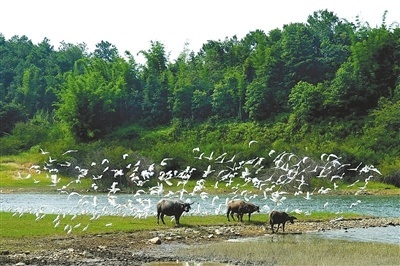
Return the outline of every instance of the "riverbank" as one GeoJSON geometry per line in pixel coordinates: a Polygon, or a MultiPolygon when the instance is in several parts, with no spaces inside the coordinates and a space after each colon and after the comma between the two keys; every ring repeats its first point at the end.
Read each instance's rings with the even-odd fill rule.
{"type": "MultiPolygon", "coordinates": [[[[129,233],[120,232],[104,234],[78,236],[74,235],[51,237],[41,237],[18,239],[0,239],[2,249],[0,251],[0,265],[81,265],[85,266],[104,265],[141,265],[152,262],[201,261],[210,261],[208,254],[194,254],[190,252],[180,252],[185,250],[206,244],[223,243],[229,240],[238,240],[253,237],[260,237],[300,235],[310,232],[338,229],[346,230],[352,228],[392,226],[398,229],[400,225],[400,218],[365,218],[361,219],[303,222],[298,220],[293,224],[287,224],[285,233],[272,234],[267,224],[235,223],[228,226],[184,226],[180,227],[160,226],[160,229],[151,231],[140,231],[129,233]]],[[[237,265],[262,265],[255,261],[244,261],[222,257],[212,258],[215,262],[237,265]]],[[[274,261],[279,261],[279,258],[274,258],[274,261]]]]}

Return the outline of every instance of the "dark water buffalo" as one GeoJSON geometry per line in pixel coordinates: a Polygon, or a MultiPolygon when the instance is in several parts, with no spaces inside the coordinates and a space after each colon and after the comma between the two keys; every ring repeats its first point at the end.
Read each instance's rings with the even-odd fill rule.
{"type": "Polygon", "coordinates": [[[250,217],[252,213],[256,211],[259,212],[259,206],[255,205],[251,203],[240,200],[236,199],[238,200],[232,200],[227,203],[227,218],[229,222],[230,220],[229,216],[231,216],[233,220],[235,220],[233,215],[235,214],[233,213],[237,213],[238,222],[239,221],[243,222],[243,215],[248,212],[248,219],[250,222],[250,217]]]}
{"type": "Polygon", "coordinates": [[[288,215],[286,212],[272,211],[270,214],[270,223],[272,232],[274,232],[274,225],[276,224],[278,225],[276,233],[279,229],[280,224],[282,224],[282,229],[284,233],[285,229],[285,224],[288,220],[289,221],[293,224],[295,219],[297,219],[296,217],[288,215]]]}
{"type": "Polygon", "coordinates": [[[188,212],[191,208],[191,204],[189,203],[185,203],[181,201],[168,199],[161,199],[157,204],[157,223],[159,224],[160,215],[163,223],[164,224],[165,224],[164,219],[164,215],[171,216],[175,216],[175,220],[177,225],[179,225],[179,220],[183,212],[188,212]]]}

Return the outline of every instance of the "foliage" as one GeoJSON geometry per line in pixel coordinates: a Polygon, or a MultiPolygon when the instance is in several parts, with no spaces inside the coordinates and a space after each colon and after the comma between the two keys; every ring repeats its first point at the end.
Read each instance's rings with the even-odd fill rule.
{"type": "Polygon", "coordinates": [[[74,73],[79,73],[82,67],[82,73],[76,74],[69,72],[66,76],[66,82],[59,96],[60,100],[56,114],[61,121],[68,125],[72,132],[82,141],[97,139],[102,136],[111,128],[120,123],[119,115],[120,111],[119,101],[125,94],[126,87],[125,74],[128,70],[128,66],[126,62],[122,61],[112,64],[106,62],[100,59],[95,58],[88,61],[78,61],[75,67],[74,73]]]}
{"type": "Polygon", "coordinates": [[[137,64],[133,55],[127,51],[121,56],[116,46],[106,41],[98,43],[93,53],[88,53],[85,43],[74,45],[62,42],[58,50],[51,46],[48,38],[35,45],[25,36],[14,36],[7,41],[0,33],[0,115],[2,154],[15,154],[39,146],[53,145],[55,150],[60,153],[71,146],[78,146],[87,152],[91,146],[113,153],[121,146],[138,153],[138,157],[147,158],[148,162],[160,160],[166,156],[174,156],[176,165],[182,166],[194,159],[183,156],[195,146],[200,146],[207,152],[241,153],[243,157],[274,149],[297,151],[317,157],[321,151],[341,153],[352,163],[360,160],[382,167],[386,176],[396,177],[399,152],[397,116],[400,81],[400,54],[399,50],[400,30],[397,23],[387,24],[385,11],[380,27],[373,28],[358,19],[352,23],[327,10],[318,10],[309,15],[306,23],[293,22],[266,33],[261,30],[250,31],[242,40],[235,37],[207,41],[198,52],[184,50],[175,62],[170,62],[166,48],[161,42],[152,41],[148,50],[138,51],[145,59],[145,64],[137,64]],[[248,150],[247,143],[253,138],[264,144],[248,150]]]}

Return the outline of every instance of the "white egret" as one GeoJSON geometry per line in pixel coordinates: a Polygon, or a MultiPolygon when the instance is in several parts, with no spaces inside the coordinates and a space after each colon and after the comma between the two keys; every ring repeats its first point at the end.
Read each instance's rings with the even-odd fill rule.
{"type": "Polygon", "coordinates": [[[272,149],[271,149],[269,153],[268,154],[270,158],[276,151],[272,149]]]}
{"type": "Polygon", "coordinates": [[[353,186],[361,180],[356,180],[356,181],[346,187],[352,187],[353,186]]]}
{"type": "Polygon", "coordinates": [[[78,150],[68,150],[61,155],[65,155],[69,153],[78,152],[78,150]]]}
{"type": "Polygon", "coordinates": [[[356,202],[350,204],[350,208],[352,208],[353,206],[357,206],[360,202],[361,204],[361,200],[357,200],[356,202]]]}
{"type": "Polygon", "coordinates": [[[306,197],[305,195],[304,199],[309,200],[311,200],[311,193],[308,191],[307,190],[306,197]]]}
{"type": "Polygon", "coordinates": [[[349,168],[346,170],[354,171],[358,171],[358,168],[362,165],[362,161],[357,167],[353,168],[349,168]]]}
{"type": "Polygon", "coordinates": [[[167,165],[167,161],[169,160],[173,160],[173,158],[165,158],[161,161],[160,165],[162,166],[166,166],[167,165]]]}
{"type": "Polygon", "coordinates": [[[253,140],[251,140],[248,144],[249,149],[251,145],[258,142],[259,141],[253,140]]]}
{"type": "Polygon", "coordinates": [[[214,152],[212,151],[210,155],[207,157],[208,156],[204,156],[205,159],[212,160],[213,158],[213,156],[214,152]]]}
{"type": "Polygon", "coordinates": [[[217,196],[214,196],[212,200],[211,205],[214,206],[217,199],[218,201],[219,197],[220,196],[215,195],[217,196]]]}
{"type": "Polygon", "coordinates": [[[45,155],[50,153],[46,151],[44,151],[41,147],[40,150],[41,154],[45,155]]]}

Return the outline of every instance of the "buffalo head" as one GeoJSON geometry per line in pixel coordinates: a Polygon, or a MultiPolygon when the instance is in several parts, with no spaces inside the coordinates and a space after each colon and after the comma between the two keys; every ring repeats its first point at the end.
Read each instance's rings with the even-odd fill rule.
{"type": "Polygon", "coordinates": [[[293,216],[290,216],[288,217],[291,224],[292,223],[293,225],[294,221],[294,220],[298,219],[297,218],[293,216]]]}
{"type": "Polygon", "coordinates": [[[182,209],[186,212],[189,212],[190,208],[191,210],[191,205],[194,203],[181,203],[181,205],[182,209]]]}

